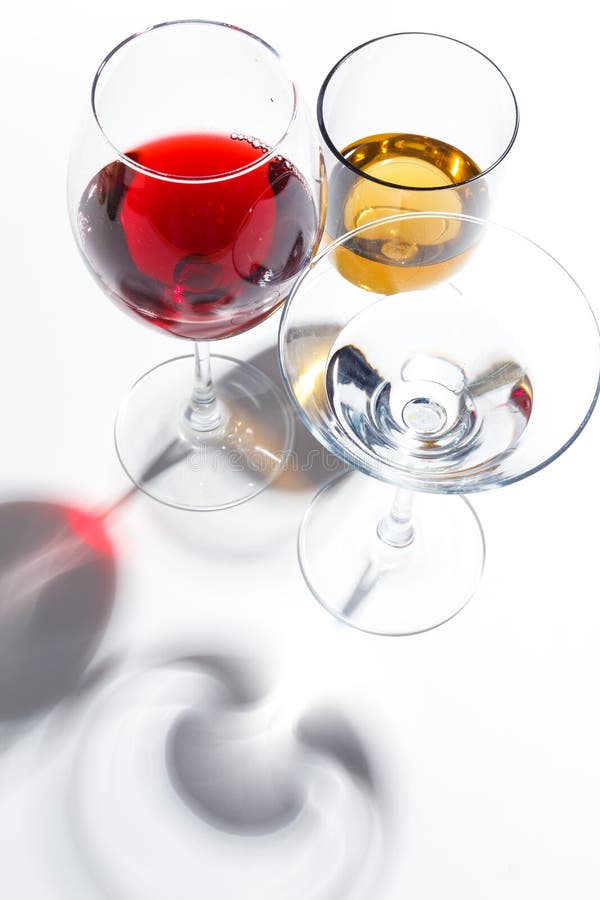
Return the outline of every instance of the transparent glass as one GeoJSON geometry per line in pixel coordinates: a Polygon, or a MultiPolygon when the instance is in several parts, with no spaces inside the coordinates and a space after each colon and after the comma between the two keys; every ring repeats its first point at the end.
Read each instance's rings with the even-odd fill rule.
{"type": "Polygon", "coordinates": [[[224,356],[210,356],[209,342],[241,333],[264,320],[282,305],[296,276],[312,256],[322,234],[323,165],[319,146],[299,94],[274,48],[244,30],[216,22],[191,20],[163,23],[124,40],[103,61],[94,80],[90,102],[72,150],[68,181],[69,212],[77,244],[96,282],[118,306],[146,324],[195,343],[194,354],[159,365],[135,383],[118,414],[115,433],[118,455],[135,485],[164,503],[188,509],[215,509],[234,505],[258,493],[277,475],[290,444],[292,424],[278,388],[259,370],[224,356]]]}
{"type": "Polygon", "coordinates": [[[509,229],[462,216],[425,213],[400,216],[361,227],[328,246],[299,278],[285,308],[280,331],[280,359],[288,390],[307,427],[325,446],[356,470],[324,488],[306,514],[299,541],[301,565],[313,593],[331,612],[359,628],[378,633],[401,634],[426,630],[454,616],[474,593],[482,571],[485,551],[480,527],[467,501],[458,495],[508,485],[548,465],[572,443],[587,422],[599,395],[600,347],[597,323],[584,295],[565,269],[540,247],[509,229]],[[414,283],[407,261],[396,261],[385,293],[366,289],[345,276],[345,255],[357,239],[369,242],[374,236],[406,240],[430,228],[438,233],[468,228],[473,248],[431,287],[421,276],[422,263],[416,262],[414,283]],[[398,488],[394,503],[387,483],[398,488]]]}
{"type": "MultiPolygon", "coordinates": [[[[493,62],[469,45],[437,34],[398,33],[371,40],[349,52],[333,67],[322,85],[318,101],[318,117],[329,179],[329,190],[326,235],[333,240],[357,227],[402,212],[441,212],[487,218],[505,161],[519,129],[516,98],[506,78],[493,62]]],[[[361,286],[381,289],[375,277],[378,267],[416,249],[399,246],[393,239],[387,246],[353,247],[354,256],[371,258],[371,279],[361,286]]],[[[460,241],[448,234],[443,247],[446,260],[469,248],[469,232],[463,230],[460,241]]],[[[440,241],[425,234],[418,247],[428,265],[427,276],[433,276],[431,253],[440,254],[440,241]]],[[[361,282],[361,262],[347,255],[346,275],[361,282]]]]}

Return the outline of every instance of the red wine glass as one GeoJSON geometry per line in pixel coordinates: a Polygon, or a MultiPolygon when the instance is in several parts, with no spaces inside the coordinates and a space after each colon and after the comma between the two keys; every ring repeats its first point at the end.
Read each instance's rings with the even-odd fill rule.
{"type": "Polygon", "coordinates": [[[242,29],[215,22],[188,19],[154,26],[123,41],[104,59],[93,81],[91,102],[74,145],[69,168],[69,209],[77,243],[97,283],[124,311],[177,337],[194,342],[194,356],[181,356],[158,365],[135,382],[118,413],[115,430],[117,453],[131,480],[155,499],[180,508],[209,510],[233,506],[261,492],[279,473],[291,444],[292,420],[277,386],[254,366],[220,355],[209,355],[209,341],[234,336],[260,323],[282,305],[296,276],[311,258],[321,236],[324,180],[320,149],[300,97],[274,48],[242,29]]]}

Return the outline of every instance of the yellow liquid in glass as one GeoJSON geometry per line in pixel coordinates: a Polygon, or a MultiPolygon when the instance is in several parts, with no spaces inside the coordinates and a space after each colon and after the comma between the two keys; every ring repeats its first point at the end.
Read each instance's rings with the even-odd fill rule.
{"type": "Polygon", "coordinates": [[[331,177],[328,234],[333,239],[355,228],[402,213],[423,212],[441,214],[428,219],[380,223],[337,250],[336,261],[340,272],[349,280],[369,290],[387,294],[423,287],[444,280],[465,261],[465,255],[474,243],[468,224],[446,217],[447,213],[483,217],[487,211],[487,188],[478,165],[463,152],[444,142],[412,134],[384,134],[364,138],[345,148],[343,155],[358,172],[340,164],[331,177]]]}

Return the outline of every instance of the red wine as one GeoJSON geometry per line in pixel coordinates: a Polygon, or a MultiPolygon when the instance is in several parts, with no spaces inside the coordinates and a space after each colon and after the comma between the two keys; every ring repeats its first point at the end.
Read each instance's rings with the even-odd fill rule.
{"type": "MultiPolygon", "coordinates": [[[[294,278],[311,256],[318,236],[318,214],[307,184],[293,165],[281,156],[272,156],[263,163],[227,179],[200,181],[167,181],[116,160],[101,170],[87,186],[79,205],[78,227],[83,253],[95,276],[113,299],[149,322],[182,337],[203,340],[227,337],[248,329],[264,319],[284,301],[294,278]]],[[[158,139],[127,154],[138,166],[181,179],[213,176],[239,170],[256,162],[269,150],[263,143],[235,133],[229,136],[214,134],[188,134],[158,139]]]]}

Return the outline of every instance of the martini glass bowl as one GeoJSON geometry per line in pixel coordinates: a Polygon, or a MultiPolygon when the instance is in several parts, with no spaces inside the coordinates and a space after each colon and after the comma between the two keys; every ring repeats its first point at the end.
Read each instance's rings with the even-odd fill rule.
{"type": "MultiPolygon", "coordinates": [[[[479,521],[464,494],[505,486],[535,473],[561,455],[579,435],[592,413],[599,391],[600,346],[597,322],[584,294],[564,268],[542,248],[512,230],[472,217],[439,212],[397,216],[358,228],[329,245],[297,280],[286,306],[280,329],[280,360],[287,389],[306,426],[323,445],[353,468],[321,490],[307,511],[299,534],[299,556],[303,573],[313,594],[334,616],[366,632],[395,635],[423,632],[452,618],[475,593],[483,568],[486,547],[479,521]],[[448,277],[424,278],[423,269],[437,264],[424,237],[461,232],[468,233],[469,250],[447,267],[448,277]],[[375,254],[386,240],[406,249],[389,266],[387,283],[379,265],[376,286],[369,283],[369,247],[375,254]],[[358,244],[365,259],[365,278],[346,277],[345,258],[358,244]]],[[[447,253],[448,241],[440,240],[440,253],[447,253]]]]}

